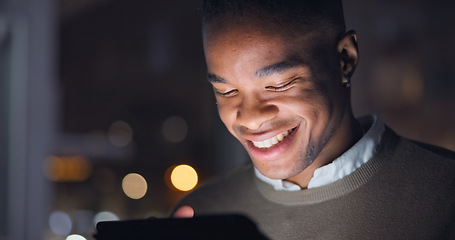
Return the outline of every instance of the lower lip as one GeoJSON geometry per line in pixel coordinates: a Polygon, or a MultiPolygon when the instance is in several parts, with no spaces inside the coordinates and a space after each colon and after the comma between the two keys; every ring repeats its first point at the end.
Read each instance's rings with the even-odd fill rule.
{"type": "Polygon", "coordinates": [[[269,148],[259,148],[255,147],[251,141],[248,141],[248,143],[249,151],[253,158],[258,160],[265,161],[271,161],[279,158],[283,156],[291,147],[299,126],[297,126],[292,132],[279,143],[269,148]]]}

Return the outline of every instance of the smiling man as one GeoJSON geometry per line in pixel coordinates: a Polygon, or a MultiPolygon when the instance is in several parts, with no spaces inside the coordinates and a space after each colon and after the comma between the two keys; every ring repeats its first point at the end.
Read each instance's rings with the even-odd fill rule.
{"type": "Polygon", "coordinates": [[[222,18],[215,20],[206,26],[204,33],[206,58],[209,73],[208,77],[215,90],[220,117],[232,135],[240,141],[248,152],[255,166],[262,174],[275,179],[286,179],[306,188],[315,169],[327,164],[343,153],[360,138],[361,130],[352,114],[349,102],[349,90],[342,82],[348,82],[357,62],[356,36],[354,32],[349,32],[338,42],[338,35],[330,36],[310,30],[300,37],[295,29],[280,30],[281,24],[268,24],[266,16],[245,16],[232,21],[222,18]]]}
{"type": "Polygon", "coordinates": [[[229,131],[246,149],[252,162],[194,191],[180,203],[175,215],[184,216],[194,211],[195,215],[240,213],[252,218],[266,235],[274,239],[450,239],[455,237],[455,167],[454,152],[400,138],[374,115],[356,119],[353,115],[350,102],[350,79],[358,63],[357,34],[353,31],[346,32],[340,0],[230,0],[206,0],[204,4],[203,36],[209,81],[213,86],[221,119],[229,131]]]}

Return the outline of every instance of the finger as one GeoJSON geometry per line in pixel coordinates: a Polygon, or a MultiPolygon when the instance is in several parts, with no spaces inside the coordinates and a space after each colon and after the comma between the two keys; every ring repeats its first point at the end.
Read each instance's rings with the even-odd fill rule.
{"type": "Polygon", "coordinates": [[[194,216],[194,210],[191,206],[185,205],[183,206],[182,206],[174,213],[173,217],[176,218],[190,218],[194,216]]]}

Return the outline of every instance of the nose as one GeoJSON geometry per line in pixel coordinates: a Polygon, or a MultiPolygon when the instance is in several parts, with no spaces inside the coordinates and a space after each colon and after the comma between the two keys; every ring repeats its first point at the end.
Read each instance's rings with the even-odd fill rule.
{"type": "Polygon", "coordinates": [[[271,103],[266,100],[258,98],[253,95],[244,96],[239,106],[238,107],[236,119],[238,124],[251,130],[259,129],[262,124],[272,119],[277,115],[278,111],[277,106],[271,103]]]}

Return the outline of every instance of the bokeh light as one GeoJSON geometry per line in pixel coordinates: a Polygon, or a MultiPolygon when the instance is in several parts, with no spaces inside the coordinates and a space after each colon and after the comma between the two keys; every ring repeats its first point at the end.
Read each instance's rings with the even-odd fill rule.
{"type": "Polygon", "coordinates": [[[94,226],[95,224],[95,227],[98,222],[107,221],[115,221],[119,220],[119,217],[115,214],[111,212],[107,211],[103,211],[96,214],[94,218],[94,226]]]}
{"type": "Polygon", "coordinates": [[[122,188],[125,194],[129,197],[133,199],[139,199],[143,197],[146,194],[147,190],[147,183],[144,177],[139,174],[135,173],[130,173],[123,178],[122,184],[122,188]]]}
{"type": "Polygon", "coordinates": [[[49,156],[46,160],[43,167],[44,169],[44,173],[49,180],[62,182],[64,181],[71,182],[77,182],[84,181],[89,178],[92,172],[92,165],[89,159],[82,156],[49,156]]]}
{"type": "Polygon", "coordinates": [[[72,210],[71,213],[71,218],[73,223],[72,232],[75,233],[82,234],[86,234],[90,235],[93,231],[93,221],[95,213],[93,211],[89,210],[83,210],[77,209],[79,210],[72,210]]]}
{"type": "Polygon", "coordinates": [[[185,139],[187,135],[188,129],[186,121],[182,118],[178,116],[171,116],[164,121],[162,127],[162,131],[164,138],[170,142],[175,143],[181,142],[185,139]]]}
{"type": "Polygon", "coordinates": [[[123,147],[128,145],[132,141],[133,137],[133,131],[130,125],[127,123],[123,121],[116,121],[110,125],[107,136],[111,144],[117,147],[123,147]]]}
{"type": "Polygon", "coordinates": [[[409,104],[415,104],[419,103],[422,99],[424,94],[424,82],[422,74],[417,68],[409,68],[405,73],[402,82],[402,95],[405,101],[409,104]]]}
{"type": "Polygon", "coordinates": [[[188,191],[192,189],[197,185],[198,181],[198,177],[197,173],[194,168],[188,165],[182,164],[184,165],[179,165],[175,167],[171,173],[171,182],[175,188],[176,188],[181,191],[188,191]]]}
{"type": "Polygon", "coordinates": [[[76,234],[71,234],[73,235],[69,235],[66,239],[67,240],[87,240],[86,238],[80,235],[76,234]]]}
{"type": "Polygon", "coordinates": [[[69,234],[71,232],[72,226],[72,222],[70,216],[66,213],[62,211],[54,211],[50,214],[49,221],[49,226],[52,232],[57,235],[61,236],[65,236],[69,234]]]}

